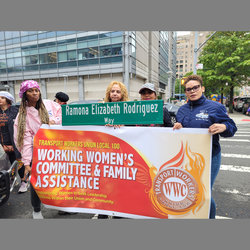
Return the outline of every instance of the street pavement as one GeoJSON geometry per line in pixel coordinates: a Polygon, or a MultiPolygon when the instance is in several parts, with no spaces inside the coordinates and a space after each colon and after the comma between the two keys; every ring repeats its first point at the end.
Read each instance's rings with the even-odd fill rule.
{"type": "MultiPolygon", "coordinates": [[[[232,218],[250,218],[250,186],[249,182],[250,176],[250,117],[234,111],[234,113],[229,115],[235,122],[238,128],[238,130],[235,136],[231,138],[221,138],[222,156],[222,160],[221,169],[216,179],[213,190],[213,196],[217,205],[217,219],[232,218]]],[[[30,201],[30,192],[19,194],[17,193],[19,186],[16,186],[11,194],[7,203],[0,207],[0,218],[17,218],[32,219],[32,209],[30,201]]],[[[45,219],[89,219],[94,215],[81,213],[64,215],[59,215],[57,210],[44,208],[42,205],[42,212],[45,219]]]]}
{"type": "Polygon", "coordinates": [[[239,112],[234,111],[233,113],[229,113],[229,117],[234,120],[234,122],[238,125],[249,125],[250,120],[250,116],[245,115],[239,112]]]}
{"type": "Polygon", "coordinates": [[[250,218],[250,186],[249,182],[250,176],[250,117],[238,112],[234,111],[234,113],[229,115],[235,122],[238,129],[234,137],[228,138],[220,138],[220,141],[222,153],[222,158],[221,167],[213,188],[212,194],[217,205],[217,218],[235,218],[239,219],[250,218]]]}

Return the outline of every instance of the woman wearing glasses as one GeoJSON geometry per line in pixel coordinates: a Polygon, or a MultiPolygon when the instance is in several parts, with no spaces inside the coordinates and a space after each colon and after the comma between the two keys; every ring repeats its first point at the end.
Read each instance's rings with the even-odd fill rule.
{"type": "MultiPolygon", "coordinates": [[[[186,78],[184,83],[185,89],[185,93],[188,99],[187,103],[179,108],[176,118],[177,122],[172,129],[189,128],[208,128],[208,131],[213,135],[212,152],[211,177],[211,190],[214,183],[216,177],[219,171],[221,162],[221,150],[219,142],[219,135],[223,137],[230,137],[234,135],[237,130],[237,128],[234,122],[228,115],[226,109],[222,104],[206,99],[203,94],[205,90],[201,76],[195,75],[191,75],[186,78]]],[[[214,219],[216,212],[216,206],[213,198],[211,198],[210,219],[214,219]]]]}

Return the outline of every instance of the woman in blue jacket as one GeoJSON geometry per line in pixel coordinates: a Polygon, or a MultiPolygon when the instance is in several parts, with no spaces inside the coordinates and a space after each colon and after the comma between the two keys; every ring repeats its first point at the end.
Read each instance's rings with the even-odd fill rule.
{"type": "MultiPolygon", "coordinates": [[[[237,130],[237,128],[234,122],[228,115],[225,107],[221,104],[217,102],[206,99],[203,93],[205,90],[201,76],[195,75],[191,75],[186,78],[184,83],[185,87],[185,93],[188,99],[187,103],[179,108],[176,118],[177,122],[172,129],[189,128],[208,128],[208,131],[213,135],[212,146],[212,152],[211,175],[211,190],[214,183],[216,177],[219,171],[221,162],[221,150],[219,142],[219,135],[223,137],[230,137],[234,135],[237,130]]],[[[216,208],[215,201],[211,197],[210,219],[215,218],[216,208]]]]}

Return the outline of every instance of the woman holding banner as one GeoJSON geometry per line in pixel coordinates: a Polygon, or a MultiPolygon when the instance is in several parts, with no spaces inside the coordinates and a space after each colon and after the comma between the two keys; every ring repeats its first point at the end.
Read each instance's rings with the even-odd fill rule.
{"type": "MultiPolygon", "coordinates": [[[[20,107],[19,112],[15,121],[14,128],[14,137],[15,143],[17,147],[21,153],[22,158],[25,168],[25,176],[29,175],[31,171],[32,160],[33,146],[33,141],[34,137],[42,124],[53,124],[61,122],[61,118],[57,119],[52,113],[50,117],[42,99],[39,85],[36,81],[30,80],[25,80],[21,85],[19,94],[20,98],[22,98],[20,107]]],[[[43,219],[41,212],[41,202],[34,189],[31,184],[30,188],[31,194],[31,203],[33,207],[33,219],[43,219]]],[[[58,104],[54,102],[53,103],[58,104]]]]}
{"type": "Polygon", "coordinates": [[[128,92],[125,85],[123,83],[116,81],[112,81],[108,86],[106,90],[104,101],[105,102],[116,102],[125,101],[129,101],[128,94],[128,92]]]}
{"type": "MultiPolygon", "coordinates": [[[[108,86],[106,90],[104,101],[105,102],[114,102],[129,101],[127,88],[126,87],[124,84],[118,81],[112,81],[108,86]]],[[[107,219],[108,217],[108,215],[97,214],[91,219],[107,219]]],[[[120,127],[120,125],[111,125],[107,124],[106,126],[111,126],[115,128],[118,127],[120,127]]],[[[121,218],[123,217],[114,216],[111,218],[121,218]]]]}
{"type": "MultiPolygon", "coordinates": [[[[212,150],[211,175],[211,191],[216,177],[219,171],[221,162],[221,150],[219,142],[219,135],[223,137],[230,137],[234,135],[237,130],[237,128],[234,122],[228,115],[225,107],[220,103],[209,100],[207,100],[203,94],[205,90],[201,76],[195,75],[191,75],[186,78],[184,83],[185,89],[185,93],[188,99],[188,103],[180,107],[178,111],[176,116],[177,122],[172,129],[179,129],[184,127],[189,128],[208,128],[208,131],[213,135],[212,150]]],[[[211,197],[210,219],[214,219],[216,212],[216,206],[214,201],[211,197]]]]}
{"type": "MultiPolygon", "coordinates": [[[[148,100],[157,100],[156,90],[155,89],[154,84],[150,83],[146,83],[144,84],[143,84],[139,91],[139,93],[141,96],[141,100],[145,101],[148,100]]],[[[170,115],[166,107],[163,107],[163,124],[158,125],[154,124],[148,125],[146,126],[158,126],[169,127],[173,127],[173,124],[172,124],[170,115]]]]}

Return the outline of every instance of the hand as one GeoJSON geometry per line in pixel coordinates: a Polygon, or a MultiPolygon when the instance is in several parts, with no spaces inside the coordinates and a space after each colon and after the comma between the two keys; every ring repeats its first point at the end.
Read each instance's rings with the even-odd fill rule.
{"type": "Polygon", "coordinates": [[[49,120],[49,125],[54,125],[55,123],[54,119],[53,121],[52,119],[50,122],[49,120]]]}
{"type": "Polygon", "coordinates": [[[208,131],[213,135],[216,134],[224,132],[226,129],[226,125],[224,124],[214,123],[214,124],[210,126],[208,131]]]}
{"type": "Polygon", "coordinates": [[[25,166],[24,177],[28,176],[26,175],[29,174],[30,174],[31,170],[31,169],[30,165],[27,165],[25,166]]]}
{"type": "Polygon", "coordinates": [[[176,122],[173,127],[173,130],[178,129],[179,129],[183,128],[182,124],[178,122],[176,122]]]}
{"type": "Polygon", "coordinates": [[[109,124],[105,124],[106,127],[113,127],[114,129],[119,128],[125,125],[115,125],[109,124]]]}
{"type": "Polygon", "coordinates": [[[123,127],[125,125],[114,125],[114,129],[123,127]]]}

